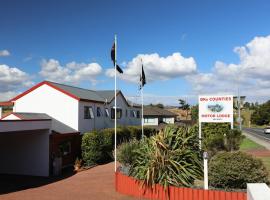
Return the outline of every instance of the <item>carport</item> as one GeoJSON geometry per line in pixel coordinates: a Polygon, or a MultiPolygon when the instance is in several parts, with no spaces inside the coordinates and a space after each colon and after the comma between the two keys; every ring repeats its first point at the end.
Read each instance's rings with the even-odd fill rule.
{"type": "Polygon", "coordinates": [[[13,120],[0,120],[0,174],[13,174],[20,175],[43,176],[49,176],[49,137],[51,126],[51,119],[45,118],[47,119],[31,119],[23,120],[25,119],[13,120]]]}

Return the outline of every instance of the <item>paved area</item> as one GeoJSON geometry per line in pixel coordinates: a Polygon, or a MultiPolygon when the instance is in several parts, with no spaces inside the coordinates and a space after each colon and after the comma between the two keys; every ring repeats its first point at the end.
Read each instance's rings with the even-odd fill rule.
{"type": "Polygon", "coordinates": [[[243,130],[243,134],[248,138],[252,140],[258,144],[262,145],[263,146],[267,149],[270,150],[270,134],[266,135],[267,134],[264,134],[262,129],[248,128],[244,128],[243,130]]]}
{"type": "MultiPolygon", "coordinates": [[[[58,180],[54,182],[44,182],[44,185],[34,184],[37,187],[27,187],[27,183],[24,188],[17,188],[17,191],[13,191],[5,192],[0,193],[0,200],[135,200],[138,198],[133,198],[116,193],[114,187],[114,163],[109,163],[109,164],[98,166],[88,170],[72,175],[68,176],[61,180],[58,180]]],[[[8,180],[0,180],[0,187],[5,187],[5,182],[8,183],[8,180]]],[[[12,180],[16,182],[16,179],[12,180]]]]}

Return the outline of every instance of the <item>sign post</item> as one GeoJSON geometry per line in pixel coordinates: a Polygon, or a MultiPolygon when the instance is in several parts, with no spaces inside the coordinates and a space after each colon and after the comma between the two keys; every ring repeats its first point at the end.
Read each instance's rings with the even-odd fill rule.
{"type": "MultiPolygon", "coordinates": [[[[233,96],[231,95],[225,95],[221,96],[199,96],[199,146],[201,150],[202,148],[202,129],[201,125],[203,122],[212,123],[223,123],[227,122],[231,123],[231,129],[233,129],[233,96]]],[[[208,191],[208,153],[204,151],[203,155],[204,165],[204,189],[208,191]]]]}
{"type": "Polygon", "coordinates": [[[204,167],[204,189],[207,190],[208,190],[208,153],[206,152],[203,153],[204,167]]]}

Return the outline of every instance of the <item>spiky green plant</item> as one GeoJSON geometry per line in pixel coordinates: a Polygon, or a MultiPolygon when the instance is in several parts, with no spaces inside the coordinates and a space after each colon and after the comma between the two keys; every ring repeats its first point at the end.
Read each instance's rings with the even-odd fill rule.
{"type": "Polygon", "coordinates": [[[194,182],[195,179],[200,179],[202,176],[202,162],[198,146],[198,140],[196,135],[192,133],[191,129],[188,127],[176,128],[178,127],[167,126],[164,131],[160,131],[157,135],[150,137],[149,139],[145,138],[144,143],[136,152],[136,158],[130,170],[130,175],[138,179],[143,180],[143,185],[152,186],[155,184],[162,184],[166,189],[169,185],[178,186],[191,186],[194,182]]]}

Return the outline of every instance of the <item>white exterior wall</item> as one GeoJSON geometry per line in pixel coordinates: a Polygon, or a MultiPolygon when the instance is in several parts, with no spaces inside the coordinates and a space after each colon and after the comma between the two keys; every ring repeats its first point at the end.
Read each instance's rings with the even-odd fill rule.
{"type": "Polygon", "coordinates": [[[165,117],[167,118],[163,118],[163,122],[165,122],[169,124],[174,124],[174,122],[175,118],[173,117],[165,117]]]}
{"type": "Polygon", "coordinates": [[[156,117],[144,117],[144,125],[156,125],[157,127],[158,123],[158,118],[156,117]],[[152,121],[149,121],[150,120],[152,121]]]}
{"type": "Polygon", "coordinates": [[[47,114],[53,118],[52,123],[52,129],[58,132],[65,133],[76,131],[78,131],[79,127],[78,120],[78,113],[79,101],[51,87],[45,84],[36,89],[15,101],[14,107],[13,108],[13,112],[24,112],[43,113],[47,114]]]}
{"type": "Polygon", "coordinates": [[[24,133],[16,132],[18,133],[0,133],[0,158],[1,162],[0,167],[0,173],[7,174],[34,175],[32,176],[49,176],[49,130],[39,130],[39,131],[24,133]]]}
{"type": "MultiPolygon", "coordinates": [[[[109,104],[104,104],[91,102],[87,102],[81,101],[79,104],[79,130],[82,134],[89,131],[102,129],[106,128],[110,128],[114,127],[114,121],[111,117],[111,110],[114,106],[114,100],[109,104]],[[84,106],[89,106],[93,107],[94,119],[84,119],[84,106]],[[98,117],[97,116],[97,107],[101,107],[102,116],[98,117]],[[106,117],[105,112],[105,108],[108,108],[109,113],[109,117],[106,117]]],[[[141,118],[136,118],[130,117],[130,110],[134,110],[137,112],[138,109],[141,112],[140,108],[129,107],[126,103],[122,96],[123,95],[118,95],[117,98],[117,107],[122,109],[122,118],[118,120],[117,124],[120,125],[140,125],[141,121],[141,118]],[[128,110],[128,115],[126,118],[126,110],[128,110]]]]}

